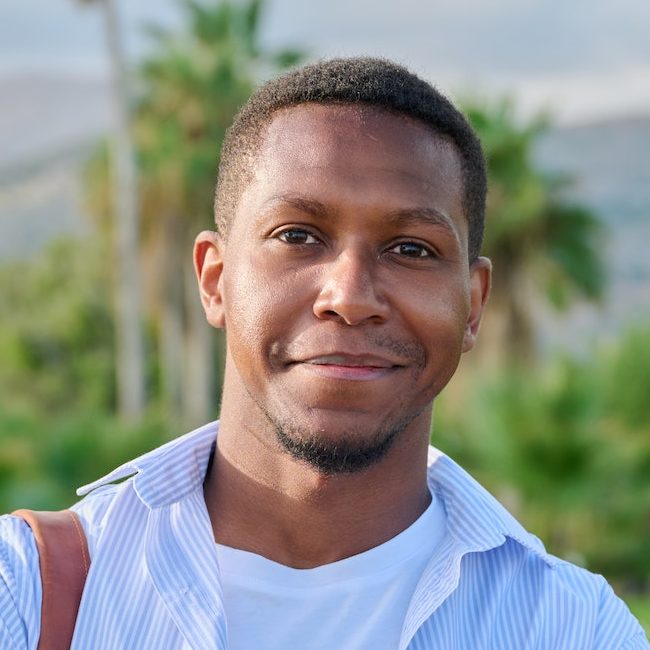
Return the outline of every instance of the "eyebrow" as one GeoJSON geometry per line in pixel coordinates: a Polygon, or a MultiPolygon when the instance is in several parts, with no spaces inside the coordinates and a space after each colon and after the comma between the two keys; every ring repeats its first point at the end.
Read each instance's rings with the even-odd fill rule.
{"type": "Polygon", "coordinates": [[[389,212],[386,216],[387,219],[396,225],[430,225],[448,230],[454,237],[458,239],[458,232],[452,219],[444,213],[439,211],[434,208],[422,207],[412,207],[389,212]]]}
{"type": "Polygon", "coordinates": [[[331,216],[332,212],[326,205],[317,200],[308,198],[294,194],[282,194],[271,197],[267,200],[264,207],[271,210],[276,204],[287,205],[293,207],[299,211],[320,218],[325,218],[331,216]]]}
{"type": "MultiPolygon", "coordinates": [[[[444,213],[434,208],[424,207],[409,207],[388,212],[384,217],[391,223],[398,226],[413,225],[426,225],[444,229],[453,235],[455,239],[459,241],[459,234],[452,219],[444,213]]],[[[320,201],[295,194],[281,194],[269,198],[266,202],[266,206],[270,209],[277,204],[290,206],[302,212],[321,219],[330,217],[333,211],[320,201]]]]}

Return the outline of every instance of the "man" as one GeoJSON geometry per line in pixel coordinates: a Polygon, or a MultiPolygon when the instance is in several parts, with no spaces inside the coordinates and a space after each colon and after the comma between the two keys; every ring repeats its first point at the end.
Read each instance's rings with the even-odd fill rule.
{"type": "MultiPolygon", "coordinates": [[[[215,203],[218,231],[199,234],[194,253],[201,297],[209,323],[227,332],[227,354],[220,424],[208,425],[115,470],[79,493],[88,496],[74,507],[84,525],[93,560],[78,615],[73,648],[299,648],[628,649],[649,647],[642,629],[603,579],[551,556],[498,503],[451,460],[428,446],[433,401],[455,372],[461,354],[473,347],[489,289],[491,263],[480,255],[485,197],[485,171],[480,145],[461,114],[433,88],[399,66],[379,59],[333,60],[304,68],[263,86],[240,112],[224,143],[215,203]]],[[[3,520],[0,562],[0,641],[3,648],[34,648],[39,634],[40,586],[37,555],[29,529],[15,517],[3,520]]]]}

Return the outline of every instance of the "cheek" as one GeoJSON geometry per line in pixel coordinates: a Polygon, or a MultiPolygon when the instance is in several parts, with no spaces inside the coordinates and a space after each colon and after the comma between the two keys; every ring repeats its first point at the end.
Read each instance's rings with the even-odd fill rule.
{"type": "Polygon", "coordinates": [[[469,311],[469,300],[464,291],[456,286],[456,290],[440,290],[434,293],[430,291],[417,297],[413,304],[419,305],[419,309],[414,312],[413,322],[417,323],[418,337],[425,349],[430,370],[435,373],[442,373],[445,383],[455,370],[461,354],[466,324],[469,311]]]}
{"type": "Polygon", "coordinates": [[[286,331],[296,315],[297,311],[291,286],[277,270],[268,270],[259,261],[247,260],[243,263],[231,266],[224,278],[224,309],[228,339],[234,344],[249,348],[267,346],[276,338],[286,331]]]}
{"type": "Polygon", "coordinates": [[[454,339],[458,336],[462,337],[469,312],[470,304],[468,283],[456,275],[448,274],[449,278],[443,275],[424,284],[413,284],[408,292],[393,294],[404,296],[405,300],[401,310],[412,312],[412,319],[419,324],[423,335],[429,330],[430,334],[428,338],[434,340],[439,337],[454,339]]]}
{"type": "Polygon", "coordinates": [[[260,324],[260,315],[267,311],[264,298],[266,292],[256,290],[254,281],[246,266],[236,268],[230,267],[229,272],[224,272],[223,295],[227,339],[230,347],[235,343],[252,338],[251,342],[259,337],[258,328],[260,324]]]}

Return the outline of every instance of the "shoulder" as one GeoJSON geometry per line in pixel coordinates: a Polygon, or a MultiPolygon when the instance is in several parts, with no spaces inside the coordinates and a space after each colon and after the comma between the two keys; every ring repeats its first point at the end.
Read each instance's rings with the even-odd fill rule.
{"type": "Polygon", "coordinates": [[[552,570],[548,592],[545,596],[550,611],[561,612],[567,624],[578,628],[582,627],[586,634],[593,635],[593,650],[607,650],[615,648],[650,648],[644,631],[623,600],[619,598],[604,577],[562,560],[558,560],[552,570]]]}
{"type": "Polygon", "coordinates": [[[625,604],[614,592],[603,576],[595,574],[537,549],[533,550],[509,537],[502,546],[480,553],[471,554],[466,557],[461,583],[472,583],[494,607],[495,616],[492,622],[496,631],[509,631],[517,627],[527,628],[541,643],[535,647],[559,647],[588,648],[595,650],[650,648],[643,630],[625,604]],[[484,596],[489,591],[491,596],[484,596]]]}
{"type": "Polygon", "coordinates": [[[562,647],[599,649],[648,647],[643,630],[626,606],[615,594],[604,578],[547,553],[541,541],[527,531],[496,499],[457,464],[436,450],[430,450],[429,485],[443,500],[447,517],[447,527],[452,546],[462,561],[458,586],[450,604],[452,609],[468,602],[480,603],[483,629],[502,642],[501,647],[512,647],[512,638],[531,640],[540,642],[532,647],[562,647]]]}
{"type": "Polygon", "coordinates": [[[201,488],[214,443],[218,424],[214,422],[172,440],[161,446],[121,465],[106,475],[93,482],[78,489],[76,494],[85,497],[71,508],[80,518],[86,534],[91,555],[101,542],[101,538],[109,527],[130,527],[143,522],[152,510],[178,501],[201,488]]]}
{"type": "Polygon", "coordinates": [[[82,523],[88,542],[89,549],[92,553],[96,541],[100,536],[108,513],[113,505],[120,490],[124,490],[128,486],[128,481],[121,485],[111,484],[99,487],[84,497],[70,508],[78,515],[82,523]]]}
{"type": "Polygon", "coordinates": [[[138,498],[133,485],[133,479],[131,478],[117,484],[109,484],[98,487],[84,497],[70,508],[79,516],[87,540],[89,552],[92,560],[97,550],[101,545],[104,534],[109,527],[117,525],[127,525],[126,521],[133,523],[140,517],[146,517],[147,510],[138,498]]]}
{"type": "Polygon", "coordinates": [[[31,530],[22,519],[9,515],[0,516],[0,646],[4,649],[18,649],[35,648],[40,628],[41,586],[38,554],[31,530]]]}

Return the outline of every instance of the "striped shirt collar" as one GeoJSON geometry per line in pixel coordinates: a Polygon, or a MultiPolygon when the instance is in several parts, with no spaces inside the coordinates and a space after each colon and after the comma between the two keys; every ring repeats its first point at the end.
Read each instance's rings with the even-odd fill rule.
{"type": "MultiPolygon", "coordinates": [[[[429,448],[428,486],[441,500],[446,512],[448,533],[462,553],[484,551],[501,546],[508,537],[528,549],[552,567],[559,561],[546,553],[540,541],[524,529],[516,520],[495,498],[449,457],[433,447],[429,448]]],[[[179,502],[202,486],[218,430],[218,422],[212,422],[120,466],[103,477],[78,489],[77,494],[83,497],[98,487],[133,476],[134,489],[141,501],[151,510],[179,502]]]]}

